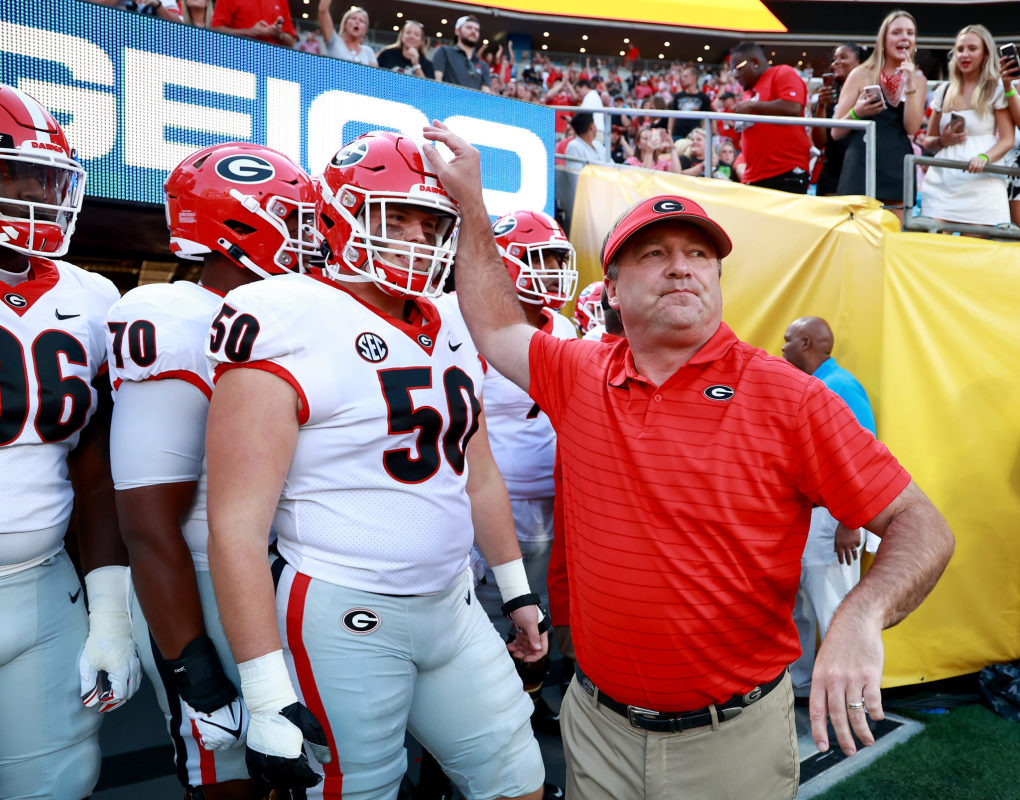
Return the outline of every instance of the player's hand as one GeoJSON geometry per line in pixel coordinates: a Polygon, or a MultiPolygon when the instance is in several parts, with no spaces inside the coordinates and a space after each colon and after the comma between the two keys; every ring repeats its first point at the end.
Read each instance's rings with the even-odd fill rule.
{"type": "Polygon", "coordinates": [[[423,131],[424,138],[433,144],[422,148],[445,190],[462,206],[472,203],[482,203],[479,151],[453,132],[438,120],[434,120],[432,126],[426,126],[423,131]],[[436,144],[444,144],[453,155],[448,162],[436,148],[436,144]]]}
{"type": "Polygon", "coordinates": [[[539,632],[539,624],[543,617],[544,613],[538,605],[526,605],[511,612],[510,617],[517,635],[507,646],[508,650],[513,657],[527,663],[539,660],[548,653],[548,632],[539,632]]]}
{"type": "Polygon", "coordinates": [[[861,541],[860,528],[851,530],[840,524],[836,528],[834,536],[834,551],[840,564],[850,566],[853,560],[857,560],[858,556],[858,551],[861,541]]]}
{"type": "Polygon", "coordinates": [[[877,721],[884,719],[880,688],[884,655],[880,623],[861,618],[858,614],[837,611],[817,654],[813,671],[809,708],[813,738],[819,751],[824,752],[830,748],[826,718],[831,720],[841,750],[848,756],[856,753],[856,746],[851,735],[851,729],[864,746],[874,745],[875,739],[868,725],[868,716],[877,721]]]}
{"type": "Polygon", "coordinates": [[[243,696],[251,716],[247,734],[245,760],[251,778],[262,782],[277,790],[277,797],[304,797],[304,789],[314,787],[322,780],[322,776],[313,770],[304,751],[304,742],[308,743],[314,757],[322,764],[329,763],[332,757],[324,730],[314,715],[297,700],[281,649],[238,664],[243,696]]]}
{"type": "Polygon", "coordinates": [[[103,713],[114,710],[127,701],[139,688],[141,681],[141,669],[132,635],[128,606],[129,571],[126,566],[105,566],[91,571],[84,577],[89,609],[89,633],[78,661],[82,704],[103,713]]]}
{"type": "Polygon", "coordinates": [[[205,750],[212,751],[224,750],[237,745],[243,741],[248,728],[250,716],[241,697],[237,696],[227,704],[209,713],[197,710],[184,701],[184,705],[189,719],[194,723],[201,745],[205,750]]]}
{"type": "Polygon", "coordinates": [[[329,763],[332,757],[325,734],[317,718],[302,704],[295,702],[275,712],[264,710],[253,712],[248,728],[245,761],[250,776],[276,789],[302,789],[314,787],[322,780],[322,776],[313,770],[302,747],[306,741],[315,757],[320,763],[329,763]]]}

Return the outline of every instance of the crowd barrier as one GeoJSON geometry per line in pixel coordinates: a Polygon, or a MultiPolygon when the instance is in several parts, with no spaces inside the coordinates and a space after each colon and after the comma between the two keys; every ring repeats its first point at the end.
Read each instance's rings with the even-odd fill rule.
{"type": "Polygon", "coordinates": [[[731,236],[735,249],[722,265],[723,318],[741,338],[779,356],[786,327],[795,318],[813,314],[828,319],[834,331],[836,360],[855,374],[867,389],[877,417],[878,433],[948,520],[958,542],[953,560],[931,595],[904,622],[885,632],[885,686],[916,684],[972,672],[988,664],[1020,658],[1020,476],[1020,375],[1016,370],[1020,338],[1020,246],[959,237],[900,232],[898,220],[870,197],[808,197],[666,173],[588,166],[579,174],[573,214],[572,238],[578,250],[581,283],[602,278],[597,254],[609,225],[631,202],[659,193],[676,193],[702,204],[731,236]]]}

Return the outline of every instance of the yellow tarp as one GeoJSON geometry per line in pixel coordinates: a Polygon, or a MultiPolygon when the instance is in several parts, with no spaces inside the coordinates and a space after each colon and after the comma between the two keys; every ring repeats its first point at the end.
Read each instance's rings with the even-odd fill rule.
{"type": "Polygon", "coordinates": [[[658,0],[631,0],[625,4],[608,0],[589,0],[583,3],[570,0],[502,0],[496,3],[483,3],[476,0],[462,0],[463,3],[531,14],[576,17],[592,19],[660,24],[669,26],[702,28],[731,31],[785,32],[787,29],[760,0],[658,0]]]}
{"type": "Polygon", "coordinates": [[[681,194],[700,204],[725,228],[735,245],[723,266],[724,319],[741,338],[778,356],[787,324],[798,316],[821,315],[832,324],[836,341],[834,357],[864,383],[876,413],[879,434],[945,516],[957,537],[957,553],[935,591],[906,621],[886,632],[885,686],[905,685],[968,673],[988,664],[1020,658],[1020,367],[1016,357],[1020,336],[1020,245],[924,234],[902,234],[894,217],[868,198],[812,198],[741,186],[726,181],[589,166],[580,174],[573,212],[571,237],[577,249],[582,284],[602,277],[597,254],[611,222],[633,201],[661,193],[681,194]]]}

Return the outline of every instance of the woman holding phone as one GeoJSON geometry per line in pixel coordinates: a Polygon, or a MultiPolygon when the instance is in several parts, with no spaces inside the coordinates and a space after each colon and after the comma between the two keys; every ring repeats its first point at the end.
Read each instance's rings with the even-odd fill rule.
{"type": "MultiPolygon", "coordinates": [[[[924,116],[926,97],[926,77],[913,63],[916,46],[916,21],[907,11],[897,10],[886,16],[879,29],[874,50],[868,59],[851,71],[841,91],[834,115],[836,119],[874,120],[876,137],[876,196],[903,221],[903,157],[913,153],[910,139],[919,128],[924,116]]],[[[838,194],[863,194],[865,187],[865,152],[863,132],[838,128],[833,130],[833,139],[850,138],[838,186],[838,194]]]]}
{"type": "MultiPolygon", "coordinates": [[[[846,42],[834,48],[829,72],[823,75],[823,86],[819,89],[817,105],[813,115],[821,117],[831,117],[835,110],[835,105],[850,72],[864,60],[863,49],[855,43],[846,42]]],[[[839,180],[846,151],[849,141],[846,137],[834,139],[833,128],[811,127],[812,144],[823,152],[823,162],[817,183],[816,194],[820,196],[833,195],[837,193],[839,180]]]]}
{"type": "Polygon", "coordinates": [[[926,175],[922,200],[922,214],[946,221],[993,225],[1010,222],[1005,179],[982,172],[989,163],[999,163],[1013,144],[1013,126],[1001,82],[998,57],[993,39],[988,29],[981,25],[971,25],[962,29],[957,35],[949,67],[950,81],[934,93],[925,147],[942,158],[968,162],[968,171],[931,167],[926,175]]]}

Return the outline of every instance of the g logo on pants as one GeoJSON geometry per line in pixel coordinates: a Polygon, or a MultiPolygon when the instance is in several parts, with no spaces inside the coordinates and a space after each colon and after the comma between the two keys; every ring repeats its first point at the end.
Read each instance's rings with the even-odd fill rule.
{"type": "Polygon", "coordinates": [[[357,635],[363,635],[368,634],[377,629],[381,623],[380,617],[372,610],[365,608],[354,608],[345,612],[341,619],[343,627],[350,632],[357,635]]]}

